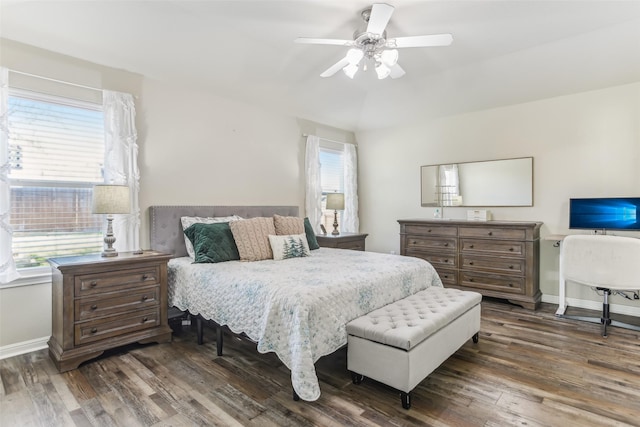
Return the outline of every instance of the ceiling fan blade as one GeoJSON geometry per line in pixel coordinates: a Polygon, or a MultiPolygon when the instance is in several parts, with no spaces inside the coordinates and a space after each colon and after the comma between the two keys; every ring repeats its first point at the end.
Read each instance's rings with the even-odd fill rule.
{"type": "Polygon", "coordinates": [[[305,44],[315,44],[328,45],[353,46],[353,40],[332,39],[314,38],[297,38],[293,41],[296,43],[305,44]]]}
{"type": "Polygon", "coordinates": [[[366,32],[375,34],[382,35],[394,10],[394,7],[388,4],[384,3],[375,3],[372,7],[366,32]]]}
{"type": "Polygon", "coordinates": [[[349,64],[349,61],[346,56],[325,71],[319,76],[324,77],[328,77],[332,76],[337,72],[349,64]]]}
{"type": "Polygon", "coordinates": [[[393,80],[394,79],[401,77],[406,74],[405,73],[405,72],[400,65],[396,63],[390,70],[390,76],[393,80]]]}
{"type": "Polygon", "coordinates": [[[387,46],[398,48],[421,47],[449,46],[453,40],[452,34],[437,34],[435,35],[412,36],[406,37],[399,37],[388,41],[387,46]]]}

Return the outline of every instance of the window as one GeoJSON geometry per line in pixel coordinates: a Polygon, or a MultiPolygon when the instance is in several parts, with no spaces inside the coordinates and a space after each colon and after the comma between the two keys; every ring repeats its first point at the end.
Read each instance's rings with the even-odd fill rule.
{"type": "MultiPolygon", "coordinates": [[[[327,230],[333,230],[334,214],[334,210],[326,210],[326,194],[335,192],[344,193],[344,155],[343,151],[338,149],[321,147],[320,150],[321,176],[322,194],[322,215],[321,222],[327,230]]],[[[338,215],[341,216],[342,212],[338,212],[338,215]]],[[[341,223],[341,217],[338,222],[341,223]]]]}
{"type": "Polygon", "coordinates": [[[13,229],[12,251],[17,268],[45,266],[47,258],[55,256],[75,255],[99,252],[102,247],[103,217],[91,213],[92,189],[94,184],[103,182],[104,142],[104,127],[102,105],[14,89],[10,89],[8,101],[8,138],[10,162],[9,180],[10,186],[10,223],[13,229]]]}

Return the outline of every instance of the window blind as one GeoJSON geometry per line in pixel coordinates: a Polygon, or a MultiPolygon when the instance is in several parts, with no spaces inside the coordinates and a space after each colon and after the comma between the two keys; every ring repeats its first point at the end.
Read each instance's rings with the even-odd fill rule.
{"type": "Polygon", "coordinates": [[[46,259],[50,257],[99,252],[102,246],[102,216],[91,214],[92,186],[103,181],[104,143],[103,113],[100,105],[22,91],[10,91],[8,102],[8,119],[9,151],[11,168],[8,175],[10,181],[11,205],[10,221],[13,231],[13,256],[18,268],[46,265],[46,259]]]}

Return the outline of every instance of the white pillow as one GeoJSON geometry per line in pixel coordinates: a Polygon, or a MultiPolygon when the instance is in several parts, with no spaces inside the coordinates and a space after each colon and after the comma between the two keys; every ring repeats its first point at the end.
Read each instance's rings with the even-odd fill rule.
{"type": "MultiPolygon", "coordinates": [[[[196,223],[206,223],[204,224],[217,223],[228,222],[234,220],[239,220],[244,219],[236,214],[231,216],[221,217],[186,217],[188,216],[181,217],[181,221],[183,232],[192,225],[196,223]]],[[[185,244],[189,257],[195,258],[195,252],[192,244],[189,238],[185,234],[184,236],[185,244]]]]}
{"type": "Polygon", "coordinates": [[[269,235],[269,240],[273,254],[273,260],[280,260],[298,257],[303,257],[310,256],[310,251],[305,233],[297,235],[269,235]]]}

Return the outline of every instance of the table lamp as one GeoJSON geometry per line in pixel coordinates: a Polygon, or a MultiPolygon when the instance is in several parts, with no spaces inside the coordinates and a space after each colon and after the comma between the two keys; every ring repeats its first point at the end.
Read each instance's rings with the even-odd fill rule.
{"type": "Polygon", "coordinates": [[[128,186],[120,185],[95,185],[93,189],[93,196],[92,213],[97,214],[107,214],[107,230],[104,239],[106,247],[102,253],[102,257],[113,257],[119,254],[113,247],[116,239],[113,233],[113,228],[112,224],[113,218],[113,214],[129,214],[131,210],[130,203],[130,194],[128,186]]]}
{"type": "Polygon", "coordinates": [[[327,196],[326,205],[326,209],[330,210],[334,210],[334,221],[333,225],[334,229],[331,235],[339,235],[337,217],[337,210],[344,210],[344,193],[328,193],[327,196]]]}

